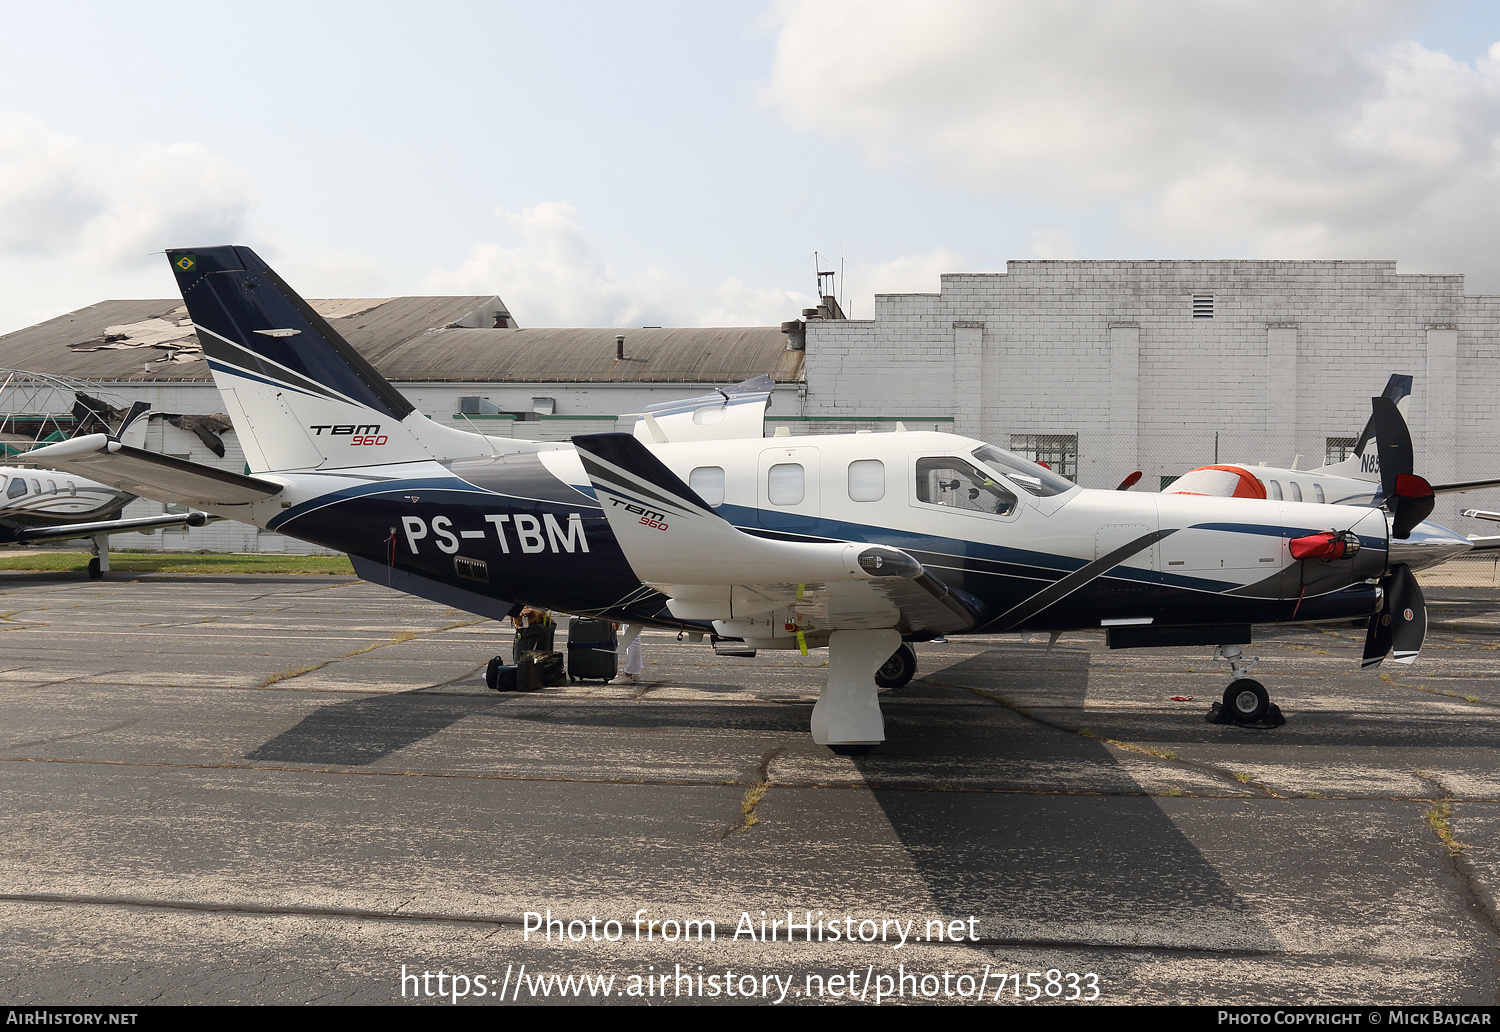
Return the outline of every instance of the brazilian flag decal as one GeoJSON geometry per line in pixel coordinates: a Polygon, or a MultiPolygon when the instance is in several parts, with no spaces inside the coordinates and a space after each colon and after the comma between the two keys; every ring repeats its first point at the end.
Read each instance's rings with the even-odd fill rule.
{"type": "Polygon", "coordinates": [[[191,254],[184,254],[175,261],[175,265],[184,272],[191,272],[195,270],[196,266],[196,256],[191,254]]]}

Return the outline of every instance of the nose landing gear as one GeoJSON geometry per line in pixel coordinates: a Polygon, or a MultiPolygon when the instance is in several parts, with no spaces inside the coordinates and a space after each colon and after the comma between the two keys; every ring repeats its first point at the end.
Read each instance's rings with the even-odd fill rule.
{"type": "Polygon", "coordinates": [[[1248,676],[1258,662],[1256,658],[1246,659],[1238,645],[1218,646],[1215,658],[1229,662],[1233,679],[1223,693],[1222,703],[1214,703],[1206,717],[1210,723],[1252,725],[1276,727],[1285,724],[1285,718],[1278,706],[1270,702],[1269,693],[1261,682],[1248,676]]]}

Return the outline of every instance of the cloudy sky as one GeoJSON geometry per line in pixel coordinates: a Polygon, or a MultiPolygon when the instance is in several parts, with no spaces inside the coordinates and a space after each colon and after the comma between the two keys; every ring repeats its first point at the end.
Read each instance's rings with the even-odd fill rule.
{"type": "Polygon", "coordinates": [[[522,325],[763,325],[794,317],[813,292],[815,251],[825,268],[841,268],[851,314],[869,315],[874,292],[936,289],[941,271],[998,271],[1015,258],[1395,258],[1404,272],[1465,272],[1470,293],[1500,293],[1500,5],[1467,2],[1006,2],[991,0],[717,2],[385,3],[0,3],[0,333],[106,298],[172,296],[162,248],[248,242],[308,297],[499,292],[522,325]]]}

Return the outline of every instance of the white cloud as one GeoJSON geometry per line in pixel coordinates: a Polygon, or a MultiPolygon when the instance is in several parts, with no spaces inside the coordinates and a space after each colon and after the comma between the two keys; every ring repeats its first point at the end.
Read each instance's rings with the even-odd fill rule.
{"type": "MultiPolygon", "coordinates": [[[[1500,47],[1472,66],[1404,39],[1417,8],[1394,0],[1359,2],[1237,2],[1206,4],[965,0],[917,4],[858,0],[787,0],[780,6],[777,56],[766,95],[791,125],[803,131],[854,140],[877,167],[914,169],[946,184],[1068,209],[1104,204],[1135,237],[1200,253],[1276,257],[1394,257],[1405,271],[1462,271],[1490,289],[1500,287],[1500,257],[1488,246],[1500,226],[1500,47]]],[[[1033,235],[1034,252],[1057,243],[1033,235]]]]}
{"type": "Polygon", "coordinates": [[[505,300],[520,326],[661,326],[772,325],[794,318],[814,301],[810,297],[781,289],[754,287],[732,277],[713,289],[683,281],[656,267],[629,278],[616,273],[586,236],[571,204],[551,200],[517,212],[496,208],[496,214],[520,241],[514,248],[491,242],[473,245],[467,260],[456,270],[436,270],[427,277],[423,289],[436,293],[497,293],[505,300]]]}
{"type": "Polygon", "coordinates": [[[254,201],[245,176],[225,161],[192,142],[167,145],[149,142],[123,147],[91,144],[57,133],[33,118],[0,112],[0,255],[39,258],[59,258],[105,272],[142,266],[164,247],[232,239],[241,235],[245,216],[254,201]]]}

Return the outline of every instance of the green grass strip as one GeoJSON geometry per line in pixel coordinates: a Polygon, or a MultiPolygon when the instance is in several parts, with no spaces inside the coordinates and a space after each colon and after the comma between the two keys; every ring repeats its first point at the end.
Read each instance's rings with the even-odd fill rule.
{"type": "MultiPolygon", "coordinates": [[[[352,576],[354,571],[346,556],[318,555],[146,553],[110,552],[110,576],[135,573],[220,574],[243,573],[339,575],[352,576]]],[[[84,571],[92,554],[86,552],[59,552],[9,556],[0,555],[0,570],[25,571],[84,571]]]]}

